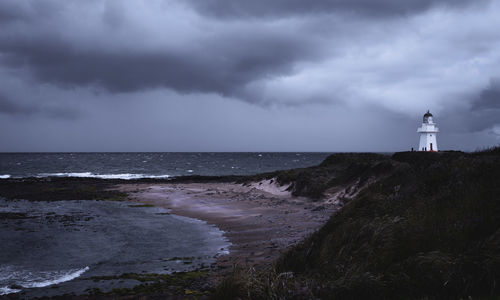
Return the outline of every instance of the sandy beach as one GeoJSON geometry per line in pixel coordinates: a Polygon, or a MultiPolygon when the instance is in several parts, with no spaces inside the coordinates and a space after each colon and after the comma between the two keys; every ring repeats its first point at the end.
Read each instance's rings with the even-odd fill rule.
{"type": "Polygon", "coordinates": [[[145,204],[150,204],[170,209],[173,214],[199,219],[216,226],[225,232],[226,236],[232,244],[229,255],[220,256],[217,261],[217,269],[223,272],[235,264],[254,267],[258,268],[274,260],[289,247],[295,244],[324,224],[337,207],[321,202],[313,202],[309,199],[301,197],[294,197],[286,190],[286,186],[280,187],[270,180],[249,184],[221,183],[144,184],[125,184],[118,186],[119,190],[129,193],[131,200],[145,204]]]}

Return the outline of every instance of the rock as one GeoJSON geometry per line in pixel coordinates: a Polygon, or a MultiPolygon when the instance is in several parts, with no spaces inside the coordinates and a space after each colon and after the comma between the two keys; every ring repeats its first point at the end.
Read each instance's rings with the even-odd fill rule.
{"type": "Polygon", "coordinates": [[[314,211],[322,211],[326,209],[324,206],[320,205],[321,206],[318,206],[311,210],[314,211]]]}

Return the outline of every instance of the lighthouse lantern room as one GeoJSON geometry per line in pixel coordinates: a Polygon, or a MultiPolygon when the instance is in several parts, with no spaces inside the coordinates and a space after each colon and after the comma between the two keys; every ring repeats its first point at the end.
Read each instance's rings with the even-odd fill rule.
{"type": "Polygon", "coordinates": [[[419,151],[438,151],[436,135],[439,131],[435,124],[433,120],[433,115],[428,111],[424,114],[422,126],[417,129],[417,132],[420,133],[419,151]]]}

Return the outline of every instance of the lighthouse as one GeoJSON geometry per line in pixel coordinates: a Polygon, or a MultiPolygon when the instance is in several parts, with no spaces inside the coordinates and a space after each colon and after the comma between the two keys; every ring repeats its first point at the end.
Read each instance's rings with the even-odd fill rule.
{"type": "Polygon", "coordinates": [[[439,131],[435,124],[433,120],[433,115],[428,111],[424,114],[422,126],[417,129],[417,132],[420,133],[419,151],[438,151],[436,135],[439,131]]]}

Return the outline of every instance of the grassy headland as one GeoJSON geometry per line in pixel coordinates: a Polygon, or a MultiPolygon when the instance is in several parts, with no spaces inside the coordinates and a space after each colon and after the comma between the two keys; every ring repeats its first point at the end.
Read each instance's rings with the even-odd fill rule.
{"type": "Polygon", "coordinates": [[[357,185],[360,189],[355,197],[331,217],[325,226],[281,257],[273,270],[249,276],[253,285],[244,285],[239,277],[249,277],[248,272],[241,271],[226,279],[216,292],[217,297],[227,295],[244,298],[280,298],[367,299],[387,298],[408,299],[480,298],[499,297],[500,290],[500,150],[498,148],[476,153],[449,152],[431,153],[412,152],[396,153],[392,157],[369,154],[338,154],[330,156],[318,167],[274,173],[280,182],[292,182],[291,188],[296,195],[307,195],[320,200],[323,194],[341,184],[368,182],[367,186],[357,185]]]}

